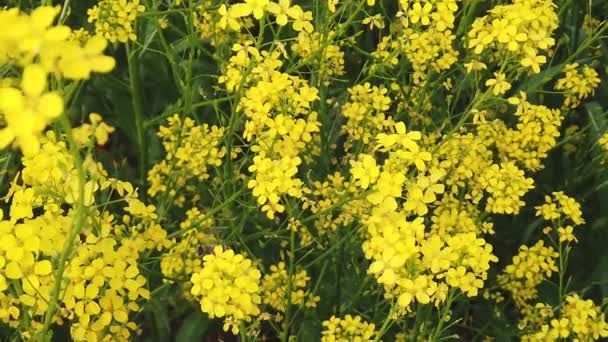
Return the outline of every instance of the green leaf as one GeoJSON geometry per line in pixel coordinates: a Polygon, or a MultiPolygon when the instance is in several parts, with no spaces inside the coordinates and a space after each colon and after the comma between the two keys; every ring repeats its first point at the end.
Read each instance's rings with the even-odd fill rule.
{"type": "Polygon", "coordinates": [[[209,320],[200,312],[194,312],[187,318],[179,329],[175,339],[176,342],[183,342],[200,341],[201,339],[206,333],[209,327],[209,320]]]}
{"type": "Polygon", "coordinates": [[[319,341],[321,334],[321,325],[319,321],[315,320],[308,319],[303,321],[299,330],[297,341],[319,341]]]}
{"type": "Polygon", "coordinates": [[[603,109],[601,105],[596,101],[592,101],[585,104],[585,108],[592,126],[593,138],[595,140],[599,139],[603,132],[605,127],[605,117],[606,113],[603,109]]]}
{"type": "Polygon", "coordinates": [[[167,315],[168,310],[166,305],[163,304],[159,299],[153,299],[147,302],[147,307],[151,312],[153,316],[155,329],[157,336],[156,340],[159,341],[167,340],[171,333],[170,319],[167,315]]]}

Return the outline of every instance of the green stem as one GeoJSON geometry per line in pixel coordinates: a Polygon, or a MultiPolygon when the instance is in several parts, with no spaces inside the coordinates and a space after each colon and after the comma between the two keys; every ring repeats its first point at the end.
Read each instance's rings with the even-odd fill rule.
{"type": "Polygon", "coordinates": [[[242,321],[240,324],[239,331],[240,342],[247,342],[247,339],[246,328],[242,321]]]}
{"type": "Polygon", "coordinates": [[[260,49],[264,39],[265,21],[265,16],[262,16],[259,21],[259,29],[258,36],[256,40],[256,49],[258,50],[260,49]]]}
{"type": "Polygon", "coordinates": [[[563,244],[560,240],[559,245],[559,273],[558,304],[561,309],[561,307],[566,290],[566,286],[564,285],[564,281],[566,273],[568,258],[568,250],[566,246],[565,250],[563,244]]]}
{"type": "Polygon", "coordinates": [[[65,22],[67,14],[67,10],[68,10],[70,4],[70,0],[65,0],[65,2],[62,8],[58,21],[59,24],[63,24],[65,22]]]}
{"type": "Polygon", "coordinates": [[[289,338],[290,325],[291,305],[291,294],[293,286],[293,276],[295,273],[295,231],[292,230],[290,234],[290,251],[289,256],[290,260],[288,280],[286,295],[287,304],[285,307],[285,315],[283,323],[283,329],[281,341],[287,342],[289,338]]]}
{"type": "Polygon", "coordinates": [[[373,341],[374,342],[379,342],[380,340],[388,330],[392,324],[393,322],[393,318],[392,318],[395,308],[396,305],[397,304],[393,303],[389,312],[381,327],[373,341]]]}
{"type": "Polygon", "coordinates": [[[433,334],[432,338],[428,339],[431,341],[437,341],[439,336],[442,332],[444,324],[449,313],[452,302],[455,298],[454,293],[453,291],[450,291],[445,305],[439,317],[439,321],[433,334]]]}
{"type": "Polygon", "coordinates": [[[141,187],[145,184],[146,155],[145,138],[145,133],[144,128],[145,124],[142,105],[141,83],[139,69],[139,59],[136,51],[131,51],[130,44],[126,44],[126,49],[128,65],[130,90],[131,90],[132,102],[134,117],[138,150],[138,169],[141,187]]]}
{"type": "MultiPolygon", "coordinates": [[[[145,121],[144,127],[148,128],[149,127],[157,124],[178,112],[180,112],[186,108],[184,107],[177,107],[160,115],[145,121]]],[[[234,99],[233,95],[207,100],[191,104],[191,108],[193,109],[206,106],[212,105],[216,105],[234,99]]]]}
{"type": "MultiPolygon", "coordinates": [[[[360,12],[362,11],[366,3],[366,0],[362,0],[358,5],[354,11],[350,15],[344,23],[339,25],[338,28],[337,32],[338,32],[337,36],[340,36],[345,33],[346,30],[355,19],[359,13],[360,12]]],[[[338,14],[343,9],[340,9],[340,11],[336,11],[332,16],[330,20],[334,20],[332,19],[338,15],[338,14]]],[[[342,5],[345,6],[347,5],[342,5]]]]}
{"type": "Polygon", "coordinates": [[[341,315],[341,293],[342,263],[344,255],[344,244],[340,243],[338,249],[337,257],[337,261],[335,264],[336,277],[335,292],[334,303],[335,301],[335,313],[339,318],[341,315]]]}
{"type": "Polygon", "coordinates": [[[54,285],[52,289],[48,308],[45,315],[44,320],[43,327],[37,331],[34,340],[41,341],[51,341],[51,335],[49,330],[56,312],[59,307],[58,302],[62,283],[66,265],[73,252],[74,246],[74,242],[82,229],[85,219],[84,190],[86,178],[85,172],[77,145],[72,136],[71,125],[66,115],[63,115],[60,120],[63,127],[69,144],[69,148],[78,174],[78,200],[76,204],[75,216],[71,226],[61,254],[58,261],[54,279],[54,285]]]}

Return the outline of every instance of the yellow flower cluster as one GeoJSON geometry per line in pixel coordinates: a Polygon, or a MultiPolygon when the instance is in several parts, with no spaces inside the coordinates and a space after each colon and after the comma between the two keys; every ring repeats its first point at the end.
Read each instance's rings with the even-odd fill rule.
{"type": "Polygon", "coordinates": [[[386,114],[391,105],[391,98],[387,96],[388,88],[373,86],[367,82],[362,85],[356,85],[348,90],[351,100],[342,106],[342,114],[346,118],[346,122],[342,127],[343,132],[347,134],[348,143],[345,147],[349,147],[359,141],[367,145],[377,134],[384,131],[395,124],[393,120],[386,114]]]}
{"type": "MultiPolygon", "coordinates": [[[[320,238],[315,241],[318,243],[332,240],[324,238],[335,231],[340,227],[349,225],[356,221],[369,206],[364,200],[354,198],[358,192],[357,187],[339,172],[328,175],[324,181],[314,181],[311,196],[307,196],[305,200],[305,208],[309,209],[314,214],[318,216],[314,223],[314,229],[320,238]],[[344,204],[346,198],[350,199],[344,204]]],[[[301,244],[306,245],[312,243],[312,236],[306,228],[302,228],[298,230],[300,232],[301,244]]]]}
{"type": "MultiPolygon", "coordinates": [[[[510,293],[521,316],[518,328],[523,332],[522,341],[543,341],[571,337],[577,340],[585,341],[596,340],[603,334],[608,334],[608,324],[604,322],[604,317],[598,317],[599,312],[593,313],[591,301],[581,301],[577,295],[566,296],[566,302],[559,310],[561,317],[554,319],[554,310],[549,304],[535,303],[538,298],[538,286],[544,281],[550,279],[553,273],[559,271],[555,261],[559,256],[561,265],[563,257],[560,253],[565,253],[567,259],[567,250],[562,250],[562,243],[577,240],[573,234],[573,227],[584,223],[579,203],[562,192],[554,192],[549,196],[545,196],[545,203],[536,207],[536,215],[552,222],[559,239],[559,253],[554,248],[545,245],[543,240],[538,241],[533,247],[521,246],[518,254],[512,258],[512,262],[497,278],[497,282],[500,287],[510,293]],[[590,310],[584,310],[583,306],[590,310]]],[[[549,227],[544,229],[545,233],[550,233],[553,229],[549,227]]]]}
{"type": "MultiPolygon", "coordinates": [[[[23,169],[14,180],[6,198],[10,203],[10,220],[0,221],[2,233],[0,252],[0,285],[4,310],[0,315],[2,321],[14,327],[20,323],[20,317],[29,317],[32,331],[24,331],[24,336],[34,338],[35,331],[42,327],[44,318],[52,310],[52,322],[62,323],[69,320],[72,338],[76,341],[129,340],[132,332],[139,332],[137,325],[129,320],[129,313],[140,311],[139,301],[149,298],[145,277],[139,271],[139,257],[145,251],[167,246],[166,233],[155,221],[154,206],[147,206],[137,199],[132,184],[108,177],[106,171],[88,155],[83,163],[86,180],[79,175],[73,154],[69,152],[65,139],[50,132],[42,139],[38,153],[22,157],[23,169]],[[121,198],[114,202],[127,202],[120,222],[102,206],[95,205],[97,197],[110,199],[113,193],[121,198]],[[60,298],[58,310],[50,309],[52,301],[60,298]],[[9,288],[7,280],[14,285],[9,288]]],[[[81,139],[89,138],[81,146],[92,146],[99,138],[89,124],[75,129],[81,139]]],[[[111,127],[97,120],[94,125],[105,128],[102,137],[107,139],[111,127]]]]}
{"type": "Polygon", "coordinates": [[[478,127],[478,135],[470,133],[464,134],[456,134],[441,142],[436,155],[437,161],[433,161],[434,164],[439,165],[444,169],[447,175],[445,181],[449,191],[457,198],[460,189],[465,190],[464,198],[473,204],[478,205],[486,192],[487,196],[485,211],[490,213],[511,214],[517,214],[525,204],[521,199],[533,186],[533,179],[525,177],[524,171],[520,169],[511,161],[506,161],[499,163],[493,163],[494,155],[491,149],[492,141],[496,136],[488,135],[483,127],[478,127]]]}
{"type": "MultiPolygon", "coordinates": [[[[533,179],[526,177],[524,170],[536,171],[542,168],[542,161],[547,155],[548,151],[556,145],[562,118],[559,110],[551,110],[544,106],[530,104],[525,99],[525,94],[517,98],[510,98],[509,102],[518,105],[515,114],[518,120],[513,129],[502,120],[497,118],[491,121],[485,119],[491,114],[486,111],[479,111],[474,122],[474,129],[466,130],[462,128],[460,133],[452,134],[433,144],[438,145],[433,155],[432,165],[445,173],[444,182],[449,193],[455,198],[463,199],[475,207],[485,198],[485,211],[489,213],[508,214],[517,214],[525,204],[522,198],[534,185],[533,179]]],[[[481,231],[491,231],[491,225],[483,224],[481,231]]],[[[420,206],[422,214],[425,208],[420,206]]],[[[428,201],[435,201],[429,196],[428,201]]],[[[472,217],[479,217],[478,213],[472,217]]]]}
{"type": "Polygon", "coordinates": [[[492,222],[481,220],[481,210],[473,204],[467,201],[461,201],[450,194],[445,194],[440,202],[435,202],[436,207],[433,212],[431,218],[431,226],[430,228],[431,234],[436,234],[444,239],[453,234],[462,233],[473,233],[494,234],[492,222]]]}
{"type": "Polygon", "coordinates": [[[446,171],[446,176],[444,181],[448,190],[453,193],[459,193],[460,189],[466,189],[469,184],[474,186],[468,192],[465,198],[476,204],[480,201],[483,195],[483,188],[474,185],[477,179],[492,165],[493,153],[479,134],[464,133],[454,134],[440,142],[436,152],[434,154],[433,164],[437,167],[443,167],[446,171]]]}
{"type": "Polygon", "coordinates": [[[217,83],[224,84],[228,92],[240,91],[242,86],[246,86],[256,81],[259,74],[266,70],[276,70],[283,64],[279,59],[279,53],[277,52],[270,54],[266,51],[259,52],[256,48],[249,46],[252,43],[248,40],[245,45],[237,44],[233,44],[232,49],[233,53],[228,62],[224,67],[217,83]],[[248,70],[253,65],[253,69],[250,71],[248,70]]]}
{"type": "Polygon", "coordinates": [[[296,198],[302,197],[302,192],[307,192],[301,180],[296,177],[301,160],[300,156],[313,141],[313,136],[320,131],[317,112],[311,110],[311,103],[318,99],[318,90],[310,86],[301,78],[276,71],[281,65],[280,61],[267,61],[252,70],[258,80],[256,84],[247,89],[238,106],[247,119],[243,135],[246,141],[255,143],[250,149],[256,153],[249,171],[254,173],[254,179],[249,180],[248,187],[253,189],[253,193],[262,209],[270,219],[274,218],[276,213],[282,213],[285,208],[281,201],[281,196],[286,195],[296,198]]]}
{"type": "Polygon", "coordinates": [[[127,43],[129,40],[134,41],[137,39],[134,24],[139,14],[145,12],[145,6],[141,5],[139,0],[100,0],[96,5],[87,11],[88,18],[88,22],[95,24],[95,33],[104,37],[112,43],[116,42],[127,43]]]}
{"type": "Polygon", "coordinates": [[[61,25],[53,26],[53,22],[61,7],[42,6],[34,9],[30,15],[20,12],[17,8],[0,10],[0,20],[5,28],[0,33],[0,64],[13,64],[23,69],[20,81],[0,83],[0,113],[6,126],[0,129],[0,149],[14,142],[26,154],[36,153],[40,145],[38,139],[48,124],[61,115],[64,109],[63,99],[57,91],[49,90],[48,75],[75,80],[89,79],[91,72],[108,72],[114,68],[115,62],[113,58],[102,55],[107,43],[102,37],[93,37],[84,46],[70,38],[72,32],[69,27],[61,25]]]}
{"type": "Polygon", "coordinates": [[[422,83],[432,71],[439,73],[448,69],[457,61],[458,53],[454,48],[452,44],[456,37],[453,33],[456,12],[458,9],[457,0],[399,0],[402,17],[403,29],[401,38],[404,52],[408,59],[412,63],[414,84],[422,83]]]}
{"type": "Polygon", "coordinates": [[[254,317],[260,314],[259,306],[261,302],[260,271],[253,265],[251,260],[229,249],[225,250],[220,246],[215,246],[212,254],[204,255],[202,269],[191,276],[192,285],[191,294],[200,300],[200,306],[202,311],[208,314],[210,318],[220,318],[225,317],[223,331],[231,330],[234,334],[238,334],[240,321],[249,322],[254,317]]]}
{"type": "Polygon", "coordinates": [[[322,323],[323,329],[321,339],[322,342],[349,342],[353,341],[364,342],[372,342],[376,336],[375,325],[365,321],[359,316],[353,316],[348,314],[343,318],[339,318],[334,316],[322,323]]]}
{"type": "MultiPolygon", "coordinates": [[[[541,216],[547,221],[553,222],[554,227],[558,234],[560,243],[565,242],[576,241],[576,238],[573,233],[574,226],[584,224],[585,222],[582,216],[581,207],[579,203],[574,199],[566,195],[562,192],[554,192],[549,196],[545,196],[545,203],[534,208],[537,209],[536,216],[541,216]]],[[[548,233],[552,231],[551,227],[549,227],[544,230],[548,233]]]]}
{"type": "MultiPolygon", "coordinates": [[[[488,138],[493,136],[498,152],[499,158],[517,162],[526,169],[530,171],[536,171],[543,168],[542,160],[547,157],[547,153],[556,145],[557,139],[560,135],[559,129],[563,119],[558,109],[550,109],[541,105],[534,105],[525,100],[525,94],[523,99],[510,98],[511,103],[517,101],[517,107],[515,114],[518,120],[514,129],[509,128],[501,121],[496,121],[492,124],[489,132],[480,133],[488,138]]],[[[480,127],[483,130],[490,128],[487,124],[480,127]]]]}
{"type": "Polygon", "coordinates": [[[542,216],[545,220],[552,221],[561,221],[564,219],[570,219],[574,224],[579,225],[584,223],[584,219],[582,217],[581,206],[576,200],[566,195],[561,191],[559,192],[554,192],[549,196],[545,196],[545,203],[536,207],[537,211],[536,216],[542,216]]]}
{"type": "Polygon", "coordinates": [[[194,207],[186,211],[186,217],[180,224],[180,235],[173,241],[171,246],[162,254],[160,265],[161,271],[164,277],[163,281],[172,283],[176,281],[182,282],[191,278],[192,274],[200,272],[202,267],[202,257],[210,251],[218,242],[216,238],[206,230],[213,225],[213,218],[207,216],[198,208],[194,207]]]}
{"type": "Polygon", "coordinates": [[[291,45],[292,50],[306,62],[312,64],[313,68],[319,73],[319,78],[324,81],[329,81],[329,78],[344,75],[344,52],[340,50],[339,46],[330,42],[335,36],[335,32],[330,32],[324,36],[316,32],[314,33],[300,32],[295,43],[291,45]]]}
{"type": "Polygon", "coordinates": [[[553,318],[553,315],[542,315],[545,320],[538,331],[522,336],[522,341],[533,342],[552,341],[570,338],[575,341],[596,341],[608,337],[608,325],[601,307],[595,305],[592,300],[584,300],[575,294],[566,297],[565,302],[560,309],[558,317],[553,318]]]}
{"type": "Polygon", "coordinates": [[[520,199],[533,187],[533,179],[525,177],[524,171],[519,169],[512,161],[499,164],[493,164],[482,173],[476,183],[489,194],[485,210],[490,213],[507,214],[517,214],[526,203],[520,199]]]}
{"type": "Polygon", "coordinates": [[[302,31],[310,33],[314,31],[312,12],[304,10],[301,6],[297,5],[290,6],[290,0],[281,0],[274,2],[267,0],[245,0],[244,2],[234,4],[229,7],[222,5],[218,11],[222,16],[219,22],[219,28],[224,29],[229,28],[236,31],[241,29],[241,23],[238,21],[251,16],[257,20],[263,19],[267,13],[274,15],[276,24],[280,26],[285,26],[292,20],[292,27],[294,31],[302,31]]]}
{"type": "Polygon", "coordinates": [[[295,198],[301,198],[303,190],[303,183],[297,176],[298,166],[302,162],[299,157],[291,157],[287,156],[280,159],[274,159],[267,157],[263,152],[253,158],[253,164],[247,169],[255,174],[255,179],[251,179],[247,184],[248,187],[253,189],[252,193],[257,199],[257,203],[261,206],[262,212],[266,212],[267,218],[274,219],[276,212],[281,213],[285,211],[285,206],[282,204],[281,195],[288,195],[295,198]]]}
{"type": "MultiPolygon", "coordinates": [[[[279,313],[284,313],[288,302],[287,294],[289,278],[284,262],[280,262],[270,267],[270,273],[264,275],[261,285],[261,289],[262,303],[271,307],[279,313]]],[[[307,290],[308,283],[310,278],[305,270],[296,272],[292,279],[290,298],[289,302],[293,305],[304,306],[308,308],[313,308],[317,306],[317,302],[320,300],[320,296],[315,296],[307,290]]]]}
{"type": "Polygon", "coordinates": [[[503,59],[513,56],[519,60],[521,66],[529,69],[535,73],[539,73],[542,65],[546,63],[546,57],[540,53],[556,45],[552,35],[559,23],[553,0],[513,0],[512,4],[496,6],[489,10],[489,14],[478,18],[474,21],[468,34],[469,42],[468,47],[473,50],[475,54],[480,54],[487,50],[494,51],[496,58],[503,59]]]}
{"type": "Polygon", "coordinates": [[[383,285],[389,298],[396,296],[402,311],[407,312],[412,302],[427,303],[433,302],[437,305],[446,300],[449,288],[454,287],[460,289],[469,296],[475,296],[486,278],[490,262],[498,260],[491,253],[492,247],[482,239],[476,237],[474,233],[464,233],[447,236],[445,240],[438,235],[430,235],[425,238],[422,217],[412,221],[408,221],[394,209],[394,204],[392,208],[375,207],[369,219],[365,222],[369,236],[363,246],[366,257],[373,260],[368,271],[375,275],[379,283],[383,285]]]}
{"type": "Polygon", "coordinates": [[[187,187],[188,180],[203,180],[209,178],[210,167],[219,167],[226,153],[226,146],[220,146],[224,135],[224,128],[206,124],[196,125],[195,121],[188,117],[182,119],[179,114],[175,114],[167,120],[167,125],[159,128],[157,135],[162,141],[166,156],[163,160],[153,166],[148,173],[147,179],[150,185],[148,193],[152,196],[169,191],[169,195],[173,198],[179,195],[178,202],[184,202],[182,190],[187,187]]]}
{"type": "Polygon", "coordinates": [[[374,149],[387,154],[379,158],[369,154],[360,154],[356,160],[351,160],[351,178],[354,185],[369,192],[366,199],[372,206],[371,212],[364,215],[363,223],[366,229],[363,247],[366,258],[373,260],[368,270],[384,288],[386,298],[397,298],[401,314],[409,312],[411,303],[417,302],[423,304],[432,303],[439,305],[445,301],[451,288],[459,289],[468,296],[475,296],[482,287],[491,263],[498,260],[492,253],[492,247],[476,234],[482,229],[464,232],[440,233],[447,229],[432,229],[433,233],[425,232],[424,217],[429,211],[430,206],[438,202],[438,196],[444,193],[445,187],[441,180],[447,175],[444,169],[428,167],[433,157],[420,146],[422,135],[418,131],[407,131],[403,122],[397,122],[390,133],[377,133],[374,149]],[[378,164],[377,160],[383,160],[382,165],[378,164]],[[418,172],[415,178],[412,172],[418,172]]]}
{"type": "MultiPolygon", "coordinates": [[[[129,312],[136,312],[140,310],[137,300],[148,299],[150,295],[146,287],[146,279],[139,271],[138,265],[139,251],[144,249],[136,245],[138,241],[129,239],[119,240],[112,236],[107,237],[90,235],[72,258],[66,271],[66,275],[70,280],[72,285],[65,289],[63,300],[68,317],[73,320],[71,327],[72,337],[77,341],[88,341],[107,340],[111,336],[115,336],[120,340],[128,340],[131,335],[130,331],[138,331],[137,325],[128,319],[129,312]]],[[[111,218],[106,216],[104,224],[112,225],[111,218]]]]}
{"type": "Polygon", "coordinates": [[[511,296],[518,307],[523,308],[529,305],[530,302],[536,299],[538,295],[537,286],[545,280],[550,278],[553,273],[558,271],[556,264],[556,259],[559,255],[553,247],[545,246],[544,241],[541,240],[531,247],[525,246],[521,246],[518,254],[513,257],[512,263],[505,268],[504,272],[497,277],[497,281],[500,287],[510,292],[511,296]]]}
{"type": "Polygon", "coordinates": [[[600,84],[600,79],[598,73],[592,68],[586,65],[581,68],[578,63],[573,63],[565,66],[564,71],[565,75],[556,81],[555,89],[559,91],[563,91],[565,96],[564,106],[567,108],[573,109],[577,107],[581,104],[581,101],[593,95],[596,89],[600,84]]]}

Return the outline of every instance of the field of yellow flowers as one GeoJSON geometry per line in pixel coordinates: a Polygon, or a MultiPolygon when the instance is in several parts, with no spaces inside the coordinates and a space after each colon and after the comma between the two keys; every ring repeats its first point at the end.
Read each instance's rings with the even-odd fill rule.
{"type": "Polygon", "coordinates": [[[607,0],[1,0],[0,7],[0,341],[282,341],[607,341],[608,335],[608,81],[608,4],[607,0]]]}

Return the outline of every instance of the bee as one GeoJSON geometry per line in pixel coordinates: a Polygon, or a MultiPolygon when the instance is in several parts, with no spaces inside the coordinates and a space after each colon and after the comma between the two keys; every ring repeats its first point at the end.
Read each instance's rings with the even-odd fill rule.
{"type": "Polygon", "coordinates": [[[203,255],[213,254],[213,251],[215,246],[211,245],[199,245],[197,249],[197,255],[200,257],[205,256],[203,255]]]}
{"type": "Polygon", "coordinates": [[[229,247],[229,246],[222,244],[201,244],[197,246],[197,256],[200,257],[207,255],[214,254],[214,248],[217,246],[221,246],[224,251],[230,248],[229,247]]]}

